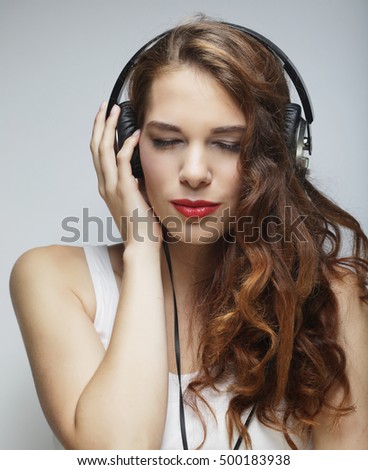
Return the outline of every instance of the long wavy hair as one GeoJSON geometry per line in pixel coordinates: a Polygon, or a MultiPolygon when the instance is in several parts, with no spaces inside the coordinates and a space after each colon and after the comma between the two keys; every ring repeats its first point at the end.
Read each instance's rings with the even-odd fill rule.
{"type": "Polygon", "coordinates": [[[285,107],[290,100],[288,86],[280,60],[257,40],[222,23],[205,17],[200,17],[179,26],[141,55],[130,76],[129,95],[140,128],[143,123],[152,83],[160,74],[182,65],[188,65],[210,74],[238,104],[245,116],[246,128],[240,155],[241,190],[239,194],[236,228],[222,240],[215,269],[195,290],[196,306],[194,315],[202,319],[198,357],[201,367],[200,373],[189,385],[185,397],[200,418],[204,429],[204,437],[198,449],[202,447],[206,437],[206,426],[197,404],[197,397],[212,409],[200,392],[206,387],[215,388],[221,380],[231,377],[229,390],[232,394],[227,413],[227,425],[230,447],[235,429],[241,434],[247,447],[252,447],[251,438],[241,419],[243,413],[256,403],[256,415],[261,423],[282,432],[291,448],[297,448],[293,435],[307,442],[316,423],[316,416],[322,409],[330,411],[335,420],[353,410],[346,370],[346,357],[337,340],[339,327],[336,298],[330,284],[331,278],[341,278],[344,272],[355,273],[362,300],[367,303],[368,241],[358,222],[315,187],[308,178],[303,179],[286,144],[285,133],[285,107]],[[345,228],[352,235],[351,252],[345,256],[340,255],[345,228]],[[342,389],[342,399],[338,404],[329,402],[329,394],[336,386],[342,389]],[[295,234],[295,220],[300,220],[295,234]]]}

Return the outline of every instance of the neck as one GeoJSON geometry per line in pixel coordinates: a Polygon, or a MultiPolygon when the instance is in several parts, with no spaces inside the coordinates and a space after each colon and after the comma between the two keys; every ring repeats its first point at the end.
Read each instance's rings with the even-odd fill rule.
{"type": "MultiPolygon", "coordinates": [[[[193,284],[206,278],[213,272],[220,247],[218,243],[199,245],[179,242],[169,243],[167,245],[170,256],[175,287],[175,289],[182,290],[188,290],[193,284]]],[[[171,285],[165,252],[162,247],[161,254],[161,260],[163,280],[165,285],[169,281],[171,285]]]]}
{"type": "MultiPolygon", "coordinates": [[[[181,358],[185,363],[185,369],[191,371],[200,369],[197,355],[200,347],[200,332],[204,326],[203,321],[197,310],[193,288],[196,282],[200,281],[212,276],[221,247],[216,243],[209,245],[197,245],[185,243],[167,243],[171,263],[177,308],[181,354],[181,358]]],[[[174,360],[175,355],[174,328],[172,285],[164,248],[161,248],[161,269],[164,290],[167,301],[165,311],[168,335],[168,348],[172,363],[171,367],[173,371],[176,367],[174,360]]]]}

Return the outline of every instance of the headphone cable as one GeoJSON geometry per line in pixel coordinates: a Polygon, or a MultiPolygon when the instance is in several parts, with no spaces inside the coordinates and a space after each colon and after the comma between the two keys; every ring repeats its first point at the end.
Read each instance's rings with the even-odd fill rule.
{"type": "MultiPolygon", "coordinates": [[[[180,423],[182,442],[184,450],[188,450],[187,436],[186,434],[185,417],[183,397],[182,389],[181,374],[180,348],[179,329],[179,324],[177,310],[177,305],[174,285],[171,259],[169,249],[167,242],[164,235],[163,240],[163,246],[169,272],[171,283],[173,296],[174,316],[174,324],[175,346],[176,363],[178,376],[179,388],[179,401],[180,423]]],[[[244,425],[247,429],[256,410],[256,403],[255,403],[249,413],[244,425]]],[[[233,450],[238,450],[242,441],[242,436],[240,434],[233,450]]]]}
{"type": "Polygon", "coordinates": [[[174,287],[172,267],[171,263],[171,259],[168,246],[166,241],[164,237],[163,241],[163,245],[168,267],[169,271],[172,289],[173,296],[174,312],[174,321],[175,343],[175,350],[177,370],[178,375],[179,387],[179,394],[180,400],[179,404],[180,408],[180,424],[183,447],[186,450],[188,450],[187,437],[186,433],[185,418],[183,399],[182,393],[181,374],[180,349],[179,330],[179,326],[177,310],[177,305],[175,291],[174,287]]]}

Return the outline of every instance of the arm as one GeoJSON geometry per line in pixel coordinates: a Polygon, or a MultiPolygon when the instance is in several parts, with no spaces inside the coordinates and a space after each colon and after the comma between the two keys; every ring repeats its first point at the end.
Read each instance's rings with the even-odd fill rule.
{"type": "MultiPolygon", "coordinates": [[[[331,286],[337,298],[338,304],[338,313],[340,320],[340,328],[339,341],[345,351],[347,362],[346,368],[351,390],[351,402],[357,409],[346,416],[341,418],[337,426],[332,426],[332,418],[324,411],[316,418],[319,424],[314,431],[314,449],[368,449],[368,305],[360,301],[359,294],[353,274],[347,274],[342,281],[333,281],[331,286]]],[[[342,392],[336,389],[331,396],[332,403],[339,403],[342,392]]]]}
{"type": "Polygon", "coordinates": [[[78,402],[75,416],[76,430],[87,437],[90,429],[98,428],[99,439],[111,448],[138,449],[159,449],[164,429],[167,405],[168,374],[166,332],[163,293],[161,279],[159,254],[125,250],[124,255],[124,272],[120,298],[114,327],[110,344],[105,356],[98,369],[85,389],[78,402]]]}
{"type": "Polygon", "coordinates": [[[116,320],[111,341],[106,353],[79,299],[68,285],[65,258],[65,247],[55,246],[31,250],[20,257],[13,268],[10,281],[11,295],[26,347],[41,405],[52,429],[66,448],[83,449],[97,448],[140,449],[159,448],[164,428],[167,402],[167,352],[162,287],[160,280],[159,263],[154,254],[142,256],[131,252],[124,255],[125,269],[116,320]]]}
{"type": "Polygon", "coordinates": [[[166,331],[163,290],[160,265],[161,227],[139,190],[137,182],[132,175],[130,161],[133,150],[139,139],[139,133],[128,138],[116,156],[114,149],[115,130],[120,108],[116,109],[105,122],[106,106],[102,106],[96,117],[91,142],[91,148],[98,179],[99,190],[116,222],[126,243],[123,257],[124,271],[120,296],[111,340],[106,354],[84,307],[76,294],[72,279],[72,269],[64,258],[67,247],[53,247],[31,250],[19,258],[12,271],[10,285],[12,298],[30,361],[37,389],[44,412],[54,432],[66,448],[159,449],[165,423],[167,399],[168,373],[166,331]],[[152,225],[155,240],[150,240],[147,234],[143,243],[136,240],[128,218],[136,209],[152,225]]]}

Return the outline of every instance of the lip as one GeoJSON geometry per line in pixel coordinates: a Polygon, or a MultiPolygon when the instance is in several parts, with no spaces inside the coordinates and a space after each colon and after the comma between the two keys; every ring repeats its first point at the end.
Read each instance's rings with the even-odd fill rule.
{"type": "Polygon", "coordinates": [[[176,210],[182,214],[187,217],[195,217],[200,218],[209,215],[217,210],[221,203],[211,201],[201,200],[178,199],[176,200],[172,200],[171,202],[176,210]]]}

